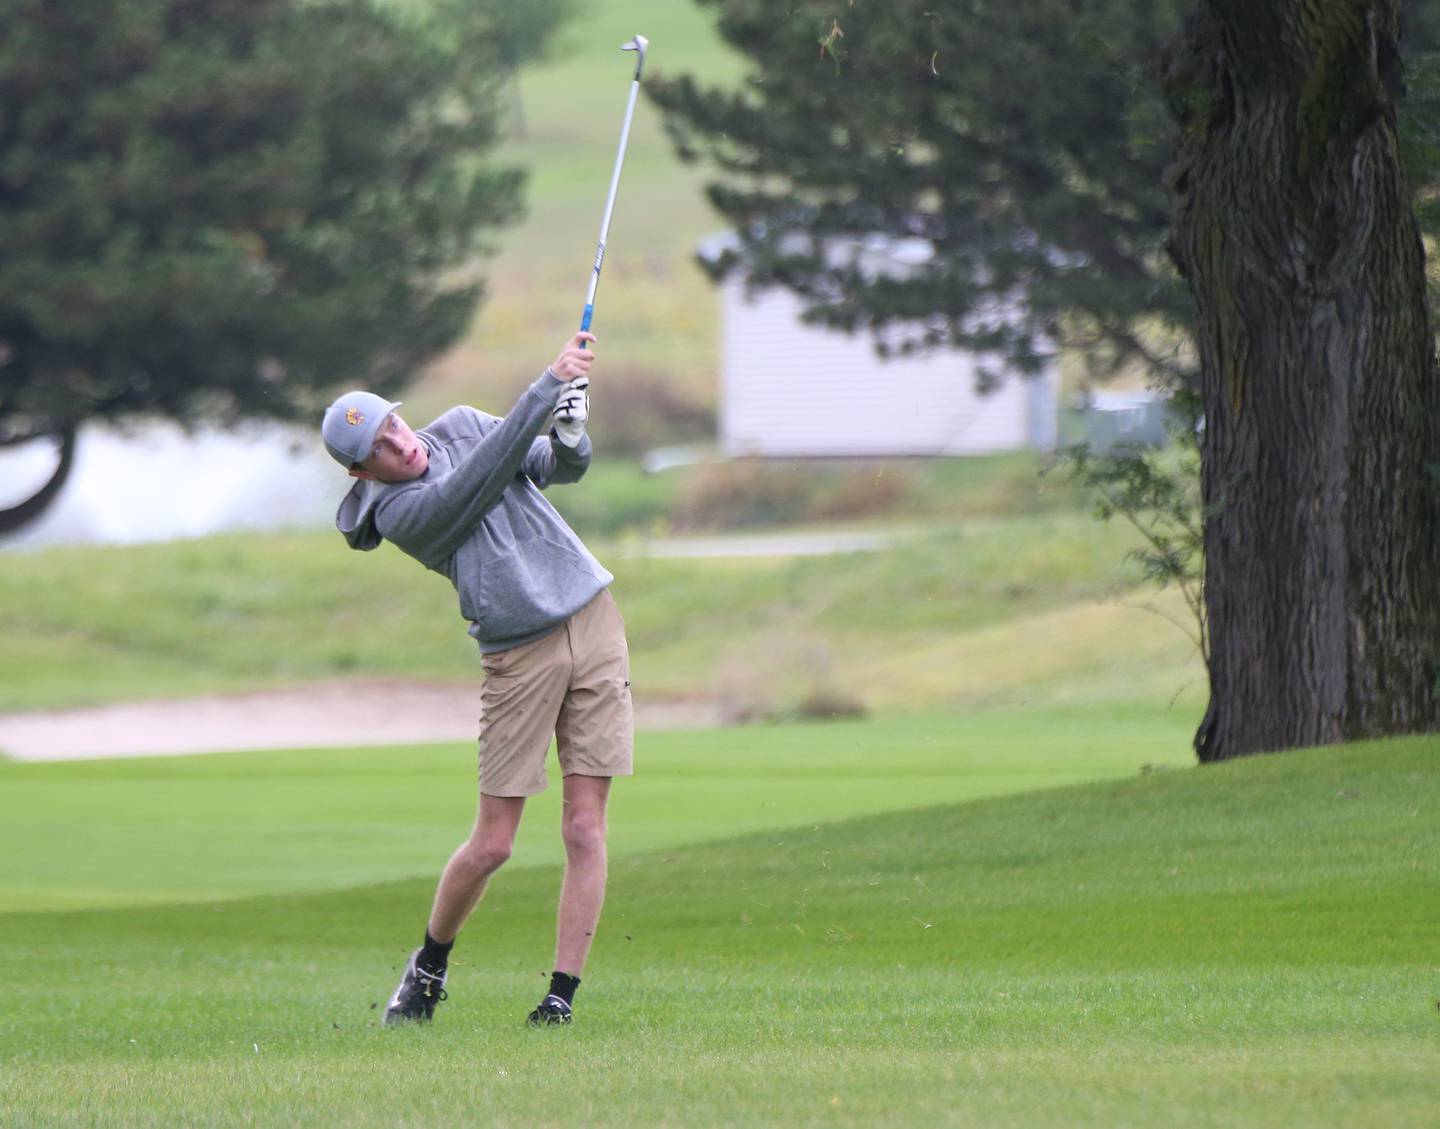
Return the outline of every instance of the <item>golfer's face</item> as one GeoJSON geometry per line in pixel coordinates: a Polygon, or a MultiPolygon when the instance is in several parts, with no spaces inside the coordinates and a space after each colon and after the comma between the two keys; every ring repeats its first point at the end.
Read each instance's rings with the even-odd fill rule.
{"type": "Polygon", "coordinates": [[[382,424],[368,457],[358,466],[381,482],[394,483],[410,481],[425,473],[428,466],[428,450],[398,414],[391,412],[382,424]]]}

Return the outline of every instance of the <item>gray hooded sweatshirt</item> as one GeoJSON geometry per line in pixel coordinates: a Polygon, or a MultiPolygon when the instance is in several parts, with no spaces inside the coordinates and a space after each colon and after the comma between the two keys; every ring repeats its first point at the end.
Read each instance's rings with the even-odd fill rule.
{"type": "Polygon", "coordinates": [[[386,539],[427,567],[448,577],[459,595],[460,610],[484,653],[505,650],[548,635],[613,581],[539,490],[552,483],[578,482],[588,467],[592,448],[587,435],[574,450],[539,432],[546,427],[564,384],[547,371],[530,386],[503,420],[467,407],[455,407],[416,433],[429,450],[428,470],[414,481],[392,484],[360,479],[342,501],[337,514],[337,526],[353,549],[372,550],[386,539]]]}

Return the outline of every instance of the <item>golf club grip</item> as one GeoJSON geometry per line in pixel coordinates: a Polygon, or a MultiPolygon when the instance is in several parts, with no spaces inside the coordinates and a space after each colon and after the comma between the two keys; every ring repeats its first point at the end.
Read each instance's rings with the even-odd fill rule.
{"type": "MultiPolygon", "coordinates": [[[[594,303],[587,303],[583,311],[580,326],[580,333],[589,332],[593,316],[594,303]]],[[[581,342],[581,348],[590,351],[589,343],[581,342]]]]}

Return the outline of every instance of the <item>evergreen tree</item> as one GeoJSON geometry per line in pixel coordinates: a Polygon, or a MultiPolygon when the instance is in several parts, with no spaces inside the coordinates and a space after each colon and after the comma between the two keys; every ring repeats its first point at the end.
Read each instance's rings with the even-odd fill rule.
{"type": "Polygon", "coordinates": [[[911,346],[953,346],[1006,353],[1020,367],[1031,367],[1059,343],[1081,347],[1102,373],[1138,358],[1177,378],[1187,370],[1183,354],[1173,347],[1190,320],[1190,303],[1163,254],[1169,208],[1161,176],[1171,152],[1165,103],[1146,73],[1147,64],[1180,26],[1176,2],[1019,0],[1004,4],[939,5],[913,0],[851,6],[831,0],[799,0],[780,11],[764,0],[700,0],[717,11],[719,30],[750,63],[740,92],[708,91],[686,76],[654,78],[648,86],[682,155],[711,162],[726,175],[708,189],[713,204],[734,226],[741,247],[712,266],[718,275],[740,268],[753,285],[783,285],[805,297],[810,318],[836,328],[907,329],[911,346]],[[935,254],[902,277],[876,278],[852,264],[847,251],[879,236],[927,240],[935,254]]]}
{"type": "Polygon", "coordinates": [[[54,480],[33,499],[0,515],[0,533],[38,515],[64,481],[80,422],[159,414],[179,421],[224,423],[245,417],[289,418],[314,409],[318,390],[342,380],[391,393],[463,331],[482,292],[474,263],[486,249],[485,233],[517,216],[521,174],[486,166],[481,158],[496,142],[506,64],[543,41],[532,20],[514,35],[504,0],[435,0],[427,6],[383,7],[361,0],[67,0],[5,0],[0,28],[0,445],[48,435],[61,438],[62,459],[54,480]]]}

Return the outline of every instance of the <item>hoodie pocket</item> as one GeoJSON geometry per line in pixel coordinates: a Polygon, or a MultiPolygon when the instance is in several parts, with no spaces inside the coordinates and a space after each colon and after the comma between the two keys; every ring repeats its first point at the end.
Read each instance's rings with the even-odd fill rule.
{"type": "Polygon", "coordinates": [[[558,563],[567,565],[586,577],[593,577],[595,572],[586,558],[569,546],[542,536],[537,536],[534,541],[540,549],[558,563]]]}
{"type": "Polygon", "coordinates": [[[475,606],[464,613],[477,624],[480,639],[489,641],[509,639],[543,630],[573,613],[592,594],[591,587],[599,578],[588,560],[565,545],[542,537],[534,537],[519,549],[488,557],[478,568],[478,582],[474,587],[475,606]]]}

